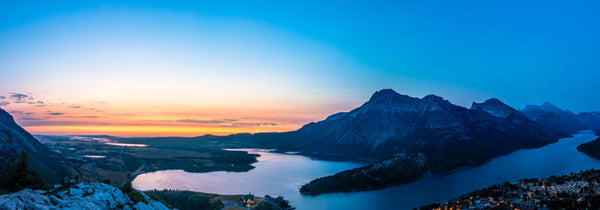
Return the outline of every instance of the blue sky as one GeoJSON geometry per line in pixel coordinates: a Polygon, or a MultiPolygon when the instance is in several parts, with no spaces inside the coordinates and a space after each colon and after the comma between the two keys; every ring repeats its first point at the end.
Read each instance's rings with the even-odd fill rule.
{"type": "Polygon", "coordinates": [[[549,101],[560,107],[576,111],[600,110],[600,99],[595,92],[600,72],[600,12],[600,2],[594,1],[306,1],[299,2],[265,1],[203,1],[195,2],[117,1],[25,2],[2,1],[0,9],[0,97],[14,93],[27,93],[49,104],[81,104],[104,102],[107,112],[134,112],[125,104],[144,104],[146,110],[160,110],[172,107],[193,106],[208,109],[212,107],[229,107],[243,113],[245,106],[250,113],[255,109],[277,110],[273,118],[288,116],[306,116],[291,119],[286,123],[296,125],[324,118],[328,114],[353,108],[361,104],[377,89],[392,88],[398,92],[418,97],[434,93],[467,108],[474,101],[480,102],[491,97],[496,97],[517,108],[549,101]]]}

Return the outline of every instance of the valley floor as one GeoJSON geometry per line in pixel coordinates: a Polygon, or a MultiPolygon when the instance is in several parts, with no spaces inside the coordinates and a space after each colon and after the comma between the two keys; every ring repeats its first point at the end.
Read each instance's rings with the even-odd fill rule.
{"type": "Polygon", "coordinates": [[[224,151],[219,148],[211,148],[207,145],[194,143],[202,147],[187,147],[186,145],[165,147],[157,147],[152,145],[120,143],[109,137],[63,136],[36,136],[39,141],[72,161],[77,171],[80,180],[85,181],[113,183],[119,185],[125,182],[128,173],[133,177],[142,173],[172,169],[182,169],[189,172],[200,172],[221,171],[244,172],[253,168],[252,163],[256,162],[256,156],[242,151],[224,151]]]}

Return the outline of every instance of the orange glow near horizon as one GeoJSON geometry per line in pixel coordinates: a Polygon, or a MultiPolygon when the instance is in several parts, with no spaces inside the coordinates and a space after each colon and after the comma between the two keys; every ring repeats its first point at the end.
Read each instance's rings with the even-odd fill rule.
{"type": "Polygon", "coordinates": [[[293,103],[282,101],[267,101],[262,99],[252,102],[219,105],[196,103],[147,103],[123,100],[119,101],[56,99],[41,98],[30,94],[17,99],[15,94],[8,93],[12,102],[1,108],[11,114],[17,123],[29,132],[35,135],[102,135],[125,136],[199,136],[208,134],[215,135],[225,135],[241,133],[281,132],[296,130],[308,123],[325,119],[325,117],[340,111],[347,111],[356,105],[321,104],[293,103]]]}
{"type": "Polygon", "coordinates": [[[107,135],[133,137],[164,136],[199,136],[208,134],[215,135],[225,135],[241,133],[281,132],[283,132],[297,129],[297,127],[289,127],[261,126],[250,128],[229,128],[207,127],[175,127],[153,126],[29,126],[23,128],[32,134],[59,135],[107,135]]]}

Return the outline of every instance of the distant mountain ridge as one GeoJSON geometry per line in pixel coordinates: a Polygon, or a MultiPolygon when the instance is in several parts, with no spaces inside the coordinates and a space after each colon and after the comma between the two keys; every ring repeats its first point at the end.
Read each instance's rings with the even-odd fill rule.
{"type": "Polygon", "coordinates": [[[577,114],[575,114],[567,110],[561,109],[548,102],[546,102],[541,105],[528,105],[520,112],[529,118],[534,121],[549,128],[569,134],[573,134],[582,130],[595,129],[600,128],[600,112],[584,112],[577,114]]]}
{"type": "Polygon", "coordinates": [[[57,153],[49,149],[38,141],[30,134],[18,125],[15,122],[12,116],[4,110],[0,108],[0,172],[7,170],[11,160],[11,158],[23,151],[28,152],[31,162],[31,167],[39,171],[46,178],[50,181],[58,181],[63,175],[67,175],[69,172],[65,165],[65,159],[57,153]]]}
{"type": "Polygon", "coordinates": [[[497,99],[489,99],[482,103],[474,103],[470,109],[455,105],[438,96],[429,95],[420,99],[399,94],[389,88],[376,92],[365,104],[349,112],[335,114],[322,121],[307,124],[294,133],[297,140],[302,140],[298,149],[318,153],[340,153],[353,154],[379,160],[378,167],[371,165],[358,169],[349,170],[327,177],[323,177],[303,186],[301,192],[313,195],[331,192],[378,189],[397,184],[410,182],[431,173],[440,173],[461,167],[480,165],[493,158],[519,149],[540,147],[557,141],[565,135],[534,122],[520,112],[497,99]],[[419,157],[418,160],[411,158],[394,161],[398,157],[419,157]],[[398,171],[397,167],[410,169],[398,171]]]}

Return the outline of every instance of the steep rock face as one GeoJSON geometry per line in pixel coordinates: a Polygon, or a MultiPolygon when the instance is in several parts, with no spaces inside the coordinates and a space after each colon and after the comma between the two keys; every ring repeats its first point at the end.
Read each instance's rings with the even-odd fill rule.
{"type": "Polygon", "coordinates": [[[81,183],[69,189],[58,192],[59,197],[54,196],[40,190],[25,189],[21,191],[14,193],[0,196],[0,209],[116,209],[120,208],[125,209],[157,209],[164,210],[169,209],[161,203],[154,201],[144,194],[140,192],[149,203],[138,202],[134,204],[129,197],[116,188],[102,183],[93,183],[85,184],[81,183]]]}
{"type": "Polygon", "coordinates": [[[65,165],[65,159],[57,153],[52,151],[38,141],[31,135],[17,124],[15,122],[12,116],[4,110],[0,109],[0,172],[5,171],[9,166],[11,158],[23,151],[27,152],[30,157],[31,167],[37,170],[50,181],[57,181],[63,175],[67,175],[68,171],[65,165]]]}
{"type": "Polygon", "coordinates": [[[591,127],[582,121],[579,116],[567,110],[563,110],[553,105],[548,102],[544,102],[541,106],[535,105],[527,105],[521,112],[526,116],[532,120],[540,124],[549,128],[569,134],[572,134],[582,130],[590,129],[591,127]]]}
{"type": "Polygon", "coordinates": [[[486,159],[522,148],[538,147],[556,141],[560,135],[528,119],[517,111],[496,99],[489,100],[481,104],[475,104],[472,110],[452,104],[438,96],[430,95],[421,99],[399,94],[392,90],[386,89],[377,92],[362,106],[347,113],[339,113],[319,122],[307,124],[295,133],[301,141],[299,148],[309,151],[327,153],[343,153],[356,155],[374,159],[380,159],[398,153],[423,153],[433,160],[438,159],[432,156],[449,156],[460,152],[460,156],[475,154],[486,159]]]}

